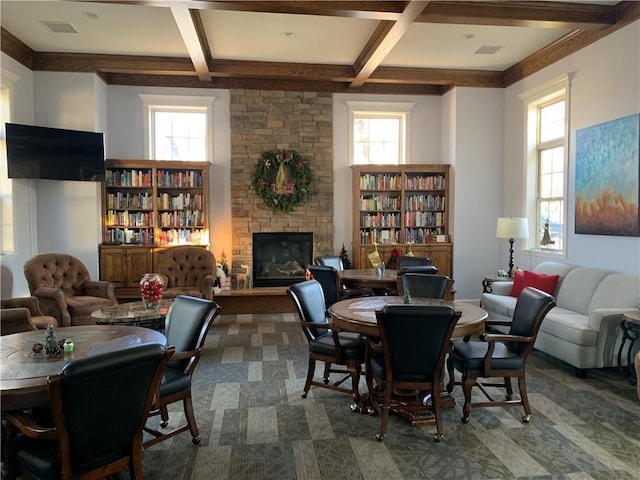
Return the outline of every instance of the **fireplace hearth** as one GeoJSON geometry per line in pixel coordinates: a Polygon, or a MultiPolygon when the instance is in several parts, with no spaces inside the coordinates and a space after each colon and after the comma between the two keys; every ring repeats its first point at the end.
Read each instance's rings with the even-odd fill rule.
{"type": "Polygon", "coordinates": [[[267,233],[253,233],[253,287],[264,287],[287,286],[305,280],[305,274],[306,266],[312,262],[313,254],[313,232],[271,232],[267,233]]]}

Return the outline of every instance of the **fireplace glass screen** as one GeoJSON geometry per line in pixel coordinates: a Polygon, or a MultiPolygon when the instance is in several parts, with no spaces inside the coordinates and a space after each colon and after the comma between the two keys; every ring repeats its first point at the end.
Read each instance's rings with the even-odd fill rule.
{"type": "Polygon", "coordinates": [[[312,262],[313,254],[313,234],[297,232],[275,232],[271,233],[253,233],[253,287],[287,286],[305,280],[305,267],[312,262]]]}

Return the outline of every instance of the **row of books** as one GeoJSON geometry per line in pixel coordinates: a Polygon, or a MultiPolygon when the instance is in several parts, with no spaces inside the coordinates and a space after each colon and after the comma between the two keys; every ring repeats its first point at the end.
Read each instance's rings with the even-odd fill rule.
{"type": "Polygon", "coordinates": [[[136,230],[126,229],[121,229],[111,229],[107,231],[105,241],[111,243],[147,245],[154,245],[154,240],[153,229],[140,229],[136,230]]]}
{"type": "Polygon", "coordinates": [[[446,189],[446,178],[442,175],[430,175],[428,176],[407,176],[405,183],[405,189],[414,190],[442,190],[446,189]]]}
{"type": "Polygon", "coordinates": [[[361,230],[360,235],[360,244],[386,243],[398,243],[399,239],[400,231],[397,229],[376,229],[372,230],[366,230],[368,231],[361,230]]]}
{"type": "Polygon", "coordinates": [[[158,197],[158,208],[163,209],[181,210],[182,209],[192,209],[203,210],[203,195],[201,194],[182,193],[175,196],[171,196],[167,193],[164,193],[158,197]]]}
{"type": "Polygon", "coordinates": [[[405,229],[405,242],[418,243],[428,243],[432,241],[432,235],[441,235],[445,234],[444,227],[435,227],[433,228],[409,228],[405,229]]]}
{"type": "Polygon", "coordinates": [[[379,212],[375,214],[360,214],[360,224],[361,228],[382,227],[400,227],[400,213],[381,213],[379,212]]]}
{"type": "Polygon", "coordinates": [[[151,183],[152,175],[151,170],[106,170],[105,175],[105,182],[107,186],[141,187],[151,187],[151,183]]]}
{"type": "Polygon", "coordinates": [[[185,188],[197,188],[203,186],[203,175],[201,171],[192,170],[182,171],[177,171],[157,170],[157,181],[158,187],[185,188]]]}
{"type": "Polygon", "coordinates": [[[109,210],[107,213],[107,226],[140,227],[148,227],[154,225],[154,219],[153,212],[137,212],[119,211],[109,210]]]}
{"type": "Polygon", "coordinates": [[[401,182],[400,175],[394,174],[360,174],[360,190],[399,190],[401,187],[401,182]]]}
{"type": "Polygon", "coordinates": [[[107,195],[107,208],[114,209],[134,209],[153,210],[153,197],[148,193],[127,193],[120,192],[107,195]]]}
{"type": "Polygon", "coordinates": [[[158,240],[160,245],[179,244],[208,244],[208,239],[204,230],[197,230],[184,228],[182,229],[178,229],[164,230],[160,232],[158,240]]]}
{"type": "Polygon", "coordinates": [[[161,228],[172,227],[196,227],[204,225],[204,212],[199,210],[195,210],[193,211],[185,211],[165,212],[159,213],[159,225],[161,228]]]}
{"type": "Polygon", "coordinates": [[[400,210],[400,197],[391,197],[387,195],[368,195],[366,196],[360,196],[360,210],[366,211],[379,210],[400,210]]]}
{"type": "Polygon", "coordinates": [[[409,211],[405,213],[405,224],[409,227],[429,227],[433,226],[442,227],[444,226],[444,216],[442,212],[416,211],[409,211]]]}
{"type": "Polygon", "coordinates": [[[405,197],[405,210],[444,210],[446,201],[446,197],[437,195],[412,194],[405,197]]]}

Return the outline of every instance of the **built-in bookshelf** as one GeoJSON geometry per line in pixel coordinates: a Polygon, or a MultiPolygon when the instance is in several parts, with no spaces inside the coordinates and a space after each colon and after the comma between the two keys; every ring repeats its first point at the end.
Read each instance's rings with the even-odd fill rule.
{"type": "Polygon", "coordinates": [[[103,243],[99,246],[100,279],[112,281],[116,288],[116,297],[121,298],[139,297],[139,281],[143,274],[154,270],[157,266],[157,254],[160,250],[183,244],[201,245],[206,248],[209,244],[208,221],[208,162],[197,162],[108,159],[106,163],[105,181],[103,185],[103,243]]]}
{"type": "Polygon", "coordinates": [[[139,245],[208,244],[207,211],[208,162],[190,162],[135,160],[107,160],[103,197],[104,203],[103,242],[110,244],[139,245]]]}
{"type": "Polygon", "coordinates": [[[353,245],[355,265],[358,268],[368,268],[367,255],[377,249],[384,259],[394,247],[402,253],[412,253],[418,256],[437,256],[441,265],[437,265],[443,273],[451,275],[451,246],[449,234],[449,165],[366,166],[352,166],[353,184],[353,245]]]}

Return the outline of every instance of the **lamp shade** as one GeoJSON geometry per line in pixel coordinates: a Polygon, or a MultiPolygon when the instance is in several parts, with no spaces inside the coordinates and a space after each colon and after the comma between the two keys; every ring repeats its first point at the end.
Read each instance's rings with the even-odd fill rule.
{"type": "Polygon", "coordinates": [[[527,218],[507,217],[497,218],[496,238],[528,238],[529,236],[527,218]]]}

